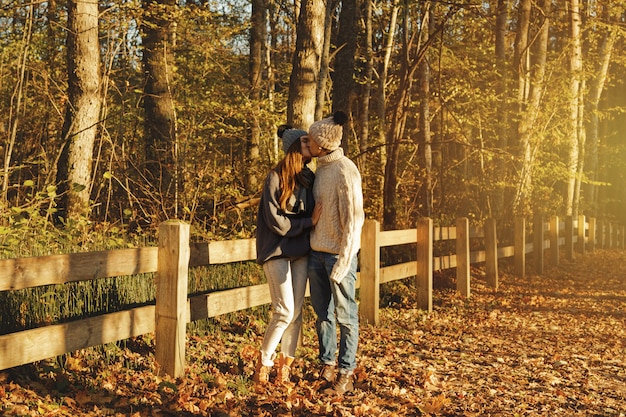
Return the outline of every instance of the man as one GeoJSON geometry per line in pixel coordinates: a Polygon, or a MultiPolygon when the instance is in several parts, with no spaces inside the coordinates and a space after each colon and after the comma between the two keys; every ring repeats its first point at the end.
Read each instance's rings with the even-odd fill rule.
{"type": "Polygon", "coordinates": [[[319,344],[319,359],[323,365],[319,376],[331,386],[324,391],[328,394],[342,395],[353,390],[353,373],[355,368],[359,334],[358,307],[356,300],[356,281],[357,259],[364,216],[361,177],[356,165],[346,156],[340,146],[343,133],[342,125],[349,119],[344,112],[337,112],[332,116],[313,123],[310,128],[308,145],[312,156],[317,158],[316,178],[313,189],[315,201],[322,204],[321,217],[311,233],[311,250],[308,269],[312,304],[317,315],[316,326],[319,344]],[[340,330],[338,355],[336,360],[337,344],[336,323],[340,330]]]}

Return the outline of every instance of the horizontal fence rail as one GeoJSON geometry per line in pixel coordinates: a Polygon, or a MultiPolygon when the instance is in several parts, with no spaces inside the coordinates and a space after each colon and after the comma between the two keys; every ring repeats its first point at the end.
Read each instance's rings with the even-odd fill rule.
{"type": "MultiPolygon", "coordinates": [[[[189,225],[178,221],[167,221],[159,227],[159,246],[130,249],[0,260],[0,291],[14,291],[38,286],[149,273],[156,273],[157,296],[155,305],[146,305],[75,321],[0,335],[0,369],[5,369],[53,357],[77,350],[156,332],[155,357],[161,371],[176,377],[182,375],[184,367],[185,327],[187,323],[271,303],[267,283],[189,296],[187,292],[188,268],[254,260],[256,256],[255,239],[189,243],[189,225]]],[[[624,248],[625,227],[590,218],[586,223],[585,216],[567,217],[562,222],[556,215],[547,220],[540,214],[533,219],[532,243],[526,243],[526,222],[524,218],[514,220],[514,246],[498,247],[495,219],[488,219],[482,227],[470,227],[467,218],[458,218],[454,226],[434,228],[432,219],[420,218],[415,229],[381,231],[378,221],[367,220],[363,228],[357,286],[360,290],[360,316],[367,322],[378,325],[380,284],[415,276],[417,292],[415,298],[418,307],[427,311],[432,311],[433,271],[456,268],[456,290],[465,297],[470,297],[470,265],[484,262],[486,283],[494,288],[498,288],[498,259],[514,257],[515,273],[523,277],[526,272],[526,254],[539,253],[543,256],[533,256],[535,273],[543,273],[545,252],[549,249],[551,262],[558,265],[560,249],[567,259],[573,259],[575,250],[581,253],[598,249],[624,248]],[[381,248],[400,245],[415,245],[416,260],[382,267],[380,263],[381,248]],[[434,243],[454,241],[455,254],[434,256],[434,243]],[[482,250],[470,251],[470,241],[482,241],[482,250]]]]}

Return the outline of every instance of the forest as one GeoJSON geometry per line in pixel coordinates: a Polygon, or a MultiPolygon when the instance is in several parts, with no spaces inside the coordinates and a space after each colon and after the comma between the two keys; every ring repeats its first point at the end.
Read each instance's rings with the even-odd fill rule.
{"type": "MultiPolygon", "coordinates": [[[[253,237],[263,178],[282,157],[276,128],[285,123],[302,129],[340,109],[349,115],[341,145],[362,173],[366,218],[380,221],[384,230],[413,228],[420,217],[431,217],[435,226],[451,226],[461,216],[477,227],[494,218],[499,230],[513,230],[514,217],[538,214],[589,217],[626,225],[626,0],[212,0],[0,0],[0,259],[154,246],[159,223],[175,218],[190,223],[193,242],[253,237]]],[[[301,355],[293,383],[258,393],[249,388],[254,360],[249,354],[260,343],[269,313],[267,306],[189,326],[187,376],[181,380],[158,375],[152,335],[110,343],[0,372],[0,415],[272,416],[576,415],[622,416],[626,401],[624,366],[624,251],[601,250],[542,275],[514,276],[503,262],[501,289],[485,286],[480,265],[472,269],[472,298],[464,300],[454,290],[452,273],[437,276],[433,313],[416,310],[410,280],[381,288],[382,326],[363,325],[356,393],[342,402],[320,399],[316,387],[313,312],[307,305],[301,355]]],[[[0,334],[88,317],[155,301],[154,277],[139,275],[0,292],[0,334]]],[[[190,294],[264,283],[258,264],[244,262],[218,269],[194,271],[189,280],[190,294]]]]}
{"type": "Polygon", "coordinates": [[[436,224],[450,224],[461,215],[476,223],[490,217],[507,226],[515,215],[538,213],[591,216],[616,222],[626,222],[626,101],[625,0],[343,1],[222,0],[32,1],[3,0],[0,12],[0,129],[1,145],[0,246],[5,256],[27,239],[49,242],[38,251],[55,253],[59,230],[68,231],[88,249],[93,229],[112,237],[103,246],[124,245],[119,234],[153,235],[159,222],[175,217],[191,223],[194,235],[204,239],[252,237],[262,179],[281,157],[275,130],[283,122],[306,130],[312,122],[341,109],[350,115],[342,146],[362,172],[367,217],[381,221],[385,229],[412,227],[419,216],[432,217],[436,224]]]}

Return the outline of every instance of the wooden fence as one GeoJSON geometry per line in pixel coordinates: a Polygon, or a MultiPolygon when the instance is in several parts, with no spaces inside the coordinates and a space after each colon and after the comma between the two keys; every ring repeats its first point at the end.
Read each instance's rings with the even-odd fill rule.
{"type": "MultiPolygon", "coordinates": [[[[0,370],[53,357],[84,348],[122,340],[153,332],[156,336],[155,356],[161,371],[176,377],[183,375],[185,360],[185,337],[186,323],[270,303],[269,291],[266,283],[187,297],[187,280],[190,267],[255,260],[255,239],[201,243],[189,243],[189,225],[178,221],[168,221],[159,226],[159,247],[154,247],[0,260],[0,291],[9,291],[45,285],[156,272],[156,304],[143,306],[86,319],[0,335],[0,370]]],[[[515,242],[513,246],[498,247],[495,220],[487,220],[481,228],[470,228],[467,218],[458,219],[454,227],[433,227],[433,219],[419,218],[416,229],[381,231],[378,222],[370,220],[364,224],[357,287],[360,287],[360,313],[364,321],[377,325],[380,284],[415,276],[417,286],[416,301],[419,308],[432,311],[432,289],[433,271],[456,268],[458,291],[466,297],[470,297],[470,264],[484,262],[488,286],[498,287],[498,258],[515,257],[516,274],[524,276],[526,266],[526,255],[535,249],[543,255],[546,249],[550,249],[552,263],[559,264],[559,248],[563,248],[568,260],[574,257],[574,243],[580,252],[602,248],[624,248],[624,227],[580,217],[574,221],[570,216],[563,222],[553,216],[547,224],[542,215],[534,218],[534,243],[526,244],[526,219],[517,219],[515,223],[515,242]],[[380,251],[382,247],[415,243],[417,256],[415,261],[380,267],[380,251]],[[455,240],[456,252],[452,255],[434,256],[433,242],[455,240]],[[481,239],[483,250],[470,252],[470,239],[481,239]]],[[[535,270],[539,275],[543,270],[544,256],[535,257],[535,270]]]]}

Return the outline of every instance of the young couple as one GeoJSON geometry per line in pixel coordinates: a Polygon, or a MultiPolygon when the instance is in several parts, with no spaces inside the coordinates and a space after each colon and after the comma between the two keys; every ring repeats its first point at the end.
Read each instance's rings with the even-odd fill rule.
{"type": "Polygon", "coordinates": [[[302,324],[301,314],[307,279],[310,285],[311,301],[316,314],[316,329],[319,343],[320,377],[324,383],[325,393],[340,395],[353,390],[353,373],[355,369],[359,334],[358,307],[356,300],[356,282],[357,256],[364,217],[361,179],[359,171],[340,146],[347,115],[337,111],[333,116],[314,122],[308,132],[283,126],[278,129],[286,155],[269,174],[266,179],[257,217],[257,262],[262,265],[270,290],[272,302],[272,317],[266,330],[254,373],[254,381],[258,384],[268,384],[271,369],[277,360],[277,378],[279,382],[288,382],[302,324]],[[317,169],[315,174],[306,166],[312,157],[317,157],[317,169]],[[336,329],[338,323],[340,331],[338,347],[336,329]],[[280,354],[274,354],[280,342],[280,354]]]}

